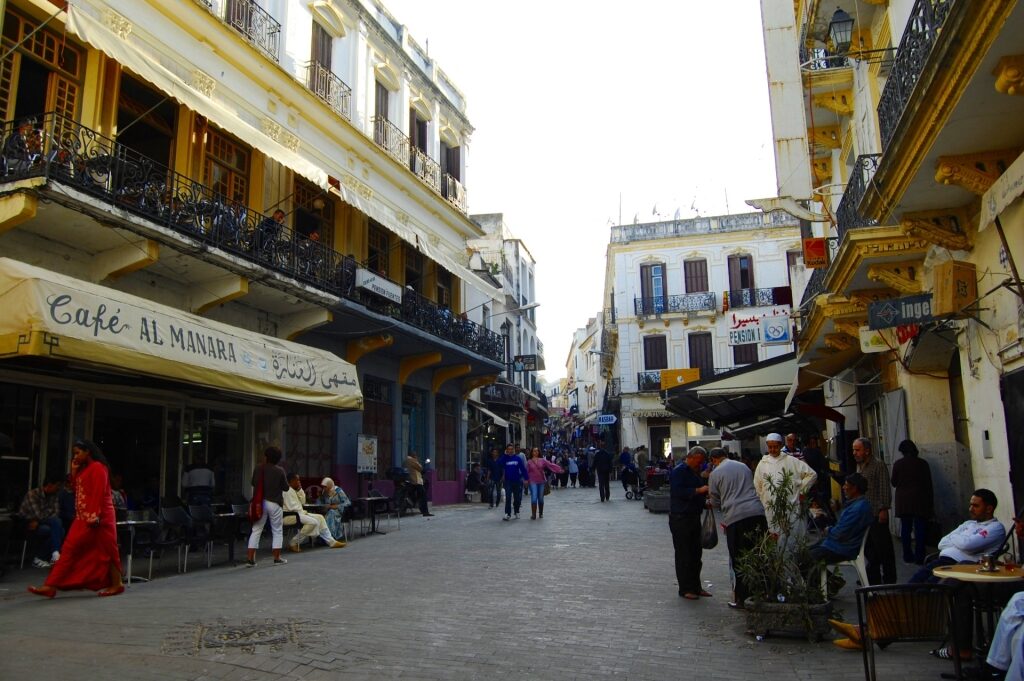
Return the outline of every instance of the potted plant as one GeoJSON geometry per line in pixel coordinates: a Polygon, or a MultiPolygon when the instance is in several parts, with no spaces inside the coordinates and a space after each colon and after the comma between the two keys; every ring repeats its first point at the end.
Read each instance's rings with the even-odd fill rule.
{"type": "Polygon", "coordinates": [[[796,500],[795,481],[791,471],[785,471],[778,481],[767,480],[769,499],[766,511],[772,522],[771,531],[758,538],[754,544],[738,556],[737,572],[746,580],[750,595],[744,605],[749,629],[760,640],[769,634],[805,635],[812,641],[818,641],[831,630],[827,622],[832,615],[831,603],[821,591],[820,571],[824,566],[808,569],[813,563],[809,553],[810,544],[806,531],[809,501],[796,500]]]}

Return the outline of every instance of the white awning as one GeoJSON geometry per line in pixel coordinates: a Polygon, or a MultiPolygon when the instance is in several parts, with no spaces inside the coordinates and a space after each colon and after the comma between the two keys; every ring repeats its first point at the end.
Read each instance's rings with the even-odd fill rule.
{"type": "Polygon", "coordinates": [[[982,196],[981,208],[978,231],[984,231],[1011,204],[1024,193],[1024,154],[1021,154],[992,185],[982,196]]]}
{"type": "Polygon", "coordinates": [[[261,129],[265,123],[253,114],[244,111],[215,88],[208,97],[190,86],[188,81],[195,78],[195,74],[184,72],[185,65],[162,54],[156,47],[168,41],[168,36],[154,37],[146,34],[145,26],[161,25],[138,20],[136,14],[149,11],[148,4],[136,1],[100,3],[95,0],[69,0],[67,8],[67,28],[74,35],[103,52],[123,66],[233,135],[272,158],[277,160],[308,180],[325,189],[329,186],[327,173],[295,151],[273,139],[261,129]],[[113,32],[103,20],[113,21],[115,9],[131,22],[130,31],[123,37],[113,32]]]}
{"type": "Polygon", "coordinates": [[[22,357],[40,357],[80,363],[114,372],[150,376],[274,400],[347,410],[363,408],[356,368],[331,352],[261,334],[205,318],[120,291],[84,281],[8,258],[0,258],[0,361],[22,357]]]}
{"type": "Polygon", "coordinates": [[[478,402],[470,400],[470,403],[474,408],[492,420],[494,424],[502,428],[507,428],[509,425],[509,421],[505,420],[494,413],[478,402]]]}

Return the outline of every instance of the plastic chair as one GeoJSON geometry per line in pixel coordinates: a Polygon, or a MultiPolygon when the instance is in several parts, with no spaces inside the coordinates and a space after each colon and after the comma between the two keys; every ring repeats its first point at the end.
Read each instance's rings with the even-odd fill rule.
{"type": "Polygon", "coordinates": [[[165,506],[160,509],[160,517],[163,527],[163,537],[156,542],[160,548],[175,548],[177,552],[177,572],[187,572],[187,564],[190,541],[192,536],[191,528],[192,524],[190,517],[182,506],[165,506]],[[182,549],[184,549],[184,563],[182,559],[182,549]]]}
{"type": "Polygon", "coordinates": [[[954,615],[954,587],[943,584],[903,584],[867,586],[856,590],[858,617],[863,644],[863,661],[866,681],[876,680],[874,642],[883,647],[894,642],[929,641],[949,641],[957,679],[962,677],[962,664],[957,646],[956,619],[954,615]]]}
{"type": "MultiPolygon", "coordinates": [[[[868,531],[865,531],[861,544],[860,550],[856,558],[849,560],[839,562],[834,564],[837,568],[845,566],[855,568],[861,586],[868,586],[869,582],[866,571],[866,556],[865,552],[868,539],[868,531]]],[[[821,590],[828,601],[828,578],[829,572],[826,568],[821,571],[821,590]]]]}
{"type": "Polygon", "coordinates": [[[215,521],[211,505],[189,505],[188,511],[192,521],[192,542],[201,541],[207,554],[207,567],[212,566],[212,552],[215,538],[227,542],[223,537],[216,534],[215,521]]]}

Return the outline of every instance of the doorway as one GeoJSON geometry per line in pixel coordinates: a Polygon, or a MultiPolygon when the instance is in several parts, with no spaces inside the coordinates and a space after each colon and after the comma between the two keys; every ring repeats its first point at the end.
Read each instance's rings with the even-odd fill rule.
{"type": "Polygon", "coordinates": [[[1010,480],[1013,498],[1015,516],[1024,508],[1024,369],[1019,369],[1001,377],[1001,393],[1006,423],[1008,451],[1009,451],[1010,480]]]}
{"type": "Polygon", "coordinates": [[[652,424],[649,420],[649,431],[651,462],[661,462],[665,460],[665,452],[671,453],[671,427],[667,424],[652,424]]]}

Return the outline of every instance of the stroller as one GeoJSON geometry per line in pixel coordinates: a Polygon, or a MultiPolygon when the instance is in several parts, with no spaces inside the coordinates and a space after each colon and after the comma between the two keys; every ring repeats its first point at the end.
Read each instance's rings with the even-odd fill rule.
{"type": "Polygon", "coordinates": [[[646,479],[638,475],[635,466],[631,465],[622,470],[621,474],[626,485],[626,491],[625,495],[628,500],[642,500],[646,487],[646,479]]]}

